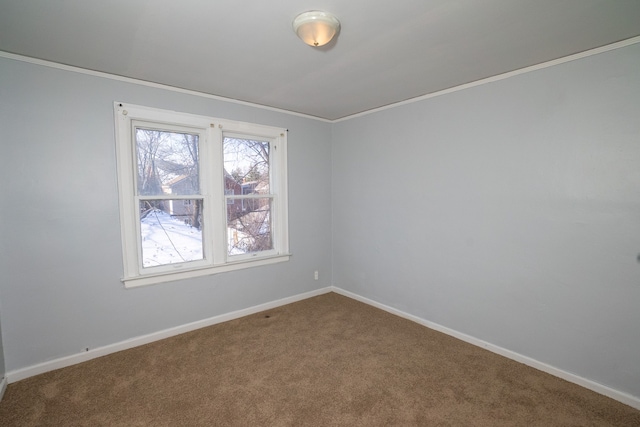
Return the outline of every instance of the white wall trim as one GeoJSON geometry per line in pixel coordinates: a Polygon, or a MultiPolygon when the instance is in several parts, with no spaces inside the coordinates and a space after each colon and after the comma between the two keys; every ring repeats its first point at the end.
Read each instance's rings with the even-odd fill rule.
{"type": "Polygon", "coordinates": [[[20,55],[2,51],[0,51],[0,57],[33,64],[62,70],[129,83],[191,95],[257,108],[320,121],[325,122],[332,122],[330,120],[319,117],[273,107],[206,93],[158,83],[96,71],[35,58],[20,55]]]}
{"type": "Polygon", "coordinates": [[[506,79],[512,77],[565,63],[629,46],[640,42],[640,36],[632,38],[611,44],[556,59],[538,64],[482,79],[424,95],[358,113],[333,120],[333,123],[344,121],[355,118],[364,116],[396,107],[421,101],[443,95],[506,79]]]}
{"type": "Polygon", "coordinates": [[[79,353],[8,372],[4,378],[5,383],[13,383],[33,376],[80,363],[113,353],[139,346],[188,332],[246,316],[327,293],[331,292],[331,288],[327,287],[273,301],[194,322],[141,336],[79,353]]]}
{"type": "Polygon", "coordinates": [[[332,285],[331,290],[334,292],[383,310],[390,313],[417,323],[479,347],[547,373],[611,398],[634,408],[640,409],[640,398],[634,396],[627,393],[616,390],[604,385],[552,366],[515,352],[435,323],[410,314],[351,292],[332,285]]]}
{"type": "Polygon", "coordinates": [[[0,401],[5,391],[7,385],[33,376],[80,363],[110,354],[209,326],[239,318],[327,293],[334,292],[361,302],[451,336],[552,375],[581,386],[640,410],[640,398],[611,388],[512,351],[435,323],[418,317],[335,286],[331,286],[262,304],[156,332],[98,348],[20,369],[8,372],[0,382],[0,401]]]}
{"type": "Polygon", "coordinates": [[[196,96],[262,109],[320,121],[327,123],[335,123],[348,120],[404,105],[463,90],[477,86],[498,81],[522,74],[550,67],[632,45],[640,42],[640,35],[628,39],[538,64],[449,88],[369,110],[332,120],[296,112],[234,99],[157,83],[82,68],[0,51],[0,57],[47,67],[125,82],[196,96]]]}
{"type": "Polygon", "coordinates": [[[0,381],[0,403],[2,400],[8,384],[7,378],[5,377],[3,377],[0,381]]]}

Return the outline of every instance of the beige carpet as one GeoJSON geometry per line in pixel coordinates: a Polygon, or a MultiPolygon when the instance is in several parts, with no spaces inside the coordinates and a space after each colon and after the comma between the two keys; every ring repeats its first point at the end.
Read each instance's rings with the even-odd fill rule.
{"type": "Polygon", "coordinates": [[[330,293],[247,317],[217,325],[10,384],[0,405],[0,426],[441,426],[640,426],[640,411],[575,385],[348,298],[330,293]]]}

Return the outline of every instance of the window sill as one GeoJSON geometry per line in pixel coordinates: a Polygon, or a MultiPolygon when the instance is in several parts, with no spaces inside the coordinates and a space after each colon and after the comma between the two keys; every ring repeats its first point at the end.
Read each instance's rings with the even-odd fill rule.
{"type": "Polygon", "coordinates": [[[187,271],[160,273],[160,274],[139,276],[121,279],[126,288],[132,288],[179,280],[239,270],[289,261],[290,254],[279,255],[252,260],[246,260],[234,262],[212,267],[208,267],[197,269],[191,269],[187,271]]]}

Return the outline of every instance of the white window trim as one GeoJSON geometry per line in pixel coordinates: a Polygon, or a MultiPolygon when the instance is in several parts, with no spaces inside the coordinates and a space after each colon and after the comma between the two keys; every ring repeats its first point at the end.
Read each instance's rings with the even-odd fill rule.
{"type": "MultiPolygon", "coordinates": [[[[124,275],[122,279],[125,287],[135,287],[237,270],[288,261],[290,257],[289,251],[287,185],[287,133],[286,129],[177,112],[117,102],[114,103],[117,165],[118,178],[124,275]],[[200,167],[201,195],[204,201],[203,220],[204,260],[173,264],[143,269],[141,259],[139,208],[135,191],[135,161],[133,123],[138,121],[152,122],[173,129],[183,129],[199,134],[200,146],[200,162],[208,162],[210,167],[200,167]],[[272,203],[271,207],[273,250],[229,256],[227,252],[226,198],[224,192],[224,178],[222,158],[222,142],[225,134],[246,137],[254,137],[269,140],[271,144],[270,157],[272,203]]],[[[186,198],[173,195],[173,199],[186,198]]]]}

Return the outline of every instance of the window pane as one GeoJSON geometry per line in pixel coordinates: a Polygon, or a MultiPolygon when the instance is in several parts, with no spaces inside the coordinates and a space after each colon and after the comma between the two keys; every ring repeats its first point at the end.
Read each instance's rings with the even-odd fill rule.
{"type": "Polygon", "coordinates": [[[184,195],[199,194],[198,147],[198,135],[140,128],[135,128],[137,164],[137,190],[139,195],[152,195],[173,194],[184,195]]]}
{"type": "Polygon", "coordinates": [[[269,155],[270,145],[268,141],[260,141],[225,137],[223,141],[224,153],[225,189],[226,194],[242,195],[249,194],[270,194],[269,181],[269,155]],[[234,193],[226,193],[232,189],[234,193]]]}
{"type": "Polygon", "coordinates": [[[174,200],[150,200],[140,201],[140,224],[143,268],[200,260],[203,260],[203,236],[201,220],[202,204],[202,199],[174,200]]]}
{"type": "Polygon", "coordinates": [[[271,219],[271,198],[244,198],[239,200],[237,198],[234,205],[227,205],[227,219],[228,255],[236,255],[273,249],[271,219]]]}

